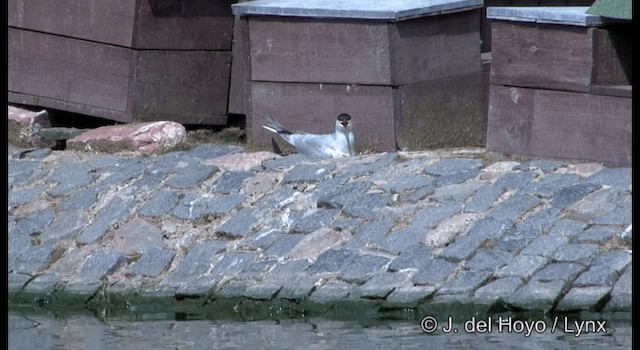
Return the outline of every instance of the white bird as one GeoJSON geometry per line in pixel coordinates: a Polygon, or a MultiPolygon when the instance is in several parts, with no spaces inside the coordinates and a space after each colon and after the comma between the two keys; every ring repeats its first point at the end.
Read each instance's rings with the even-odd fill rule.
{"type": "Polygon", "coordinates": [[[331,134],[314,134],[298,131],[293,131],[286,128],[278,122],[267,116],[268,125],[263,125],[264,128],[279,135],[283,139],[294,147],[299,152],[311,157],[320,158],[336,158],[348,156],[355,156],[355,139],[353,131],[353,123],[350,115],[343,113],[337,117],[335,124],[335,132],[331,134]]]}

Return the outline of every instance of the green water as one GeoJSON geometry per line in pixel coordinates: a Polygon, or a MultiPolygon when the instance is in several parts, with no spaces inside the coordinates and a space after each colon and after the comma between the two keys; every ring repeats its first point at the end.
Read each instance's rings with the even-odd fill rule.
{"type": "Polygon", "coordinates": [[[479,312],[471,309],[466,312],[459,309],[412,309],[384,310],[358,305],[335,305],[322,310],[299,306],[295,309],[272,304],[257,304],[249,305],[234,301],[200,307],[207,312],[199,312],[194,308],[158,304],[155,311],[153,306],[129,306],[124,310],[115,310],[58,306],[50,307],[40,304],[10,304],[8,316],[8,349],[306,349],[482,349],[486,348],[539,349],[630,349],[632,334],[630,314],[582,314],[556,315],[479,312]],[[158,309],[173,310],[164,313],[158,309]]]}

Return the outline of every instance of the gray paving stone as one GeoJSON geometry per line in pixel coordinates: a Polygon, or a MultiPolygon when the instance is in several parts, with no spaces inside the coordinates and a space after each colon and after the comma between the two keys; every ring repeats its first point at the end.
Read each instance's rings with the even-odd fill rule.
{"type": "Polygon", "coordinates": [[[527,161],[520,164],[514,167],[515,170],[525,170],[523,171],[539,170],[546,174],[551,173],[555,171],[561,167],[567,165],[560,161],[548,160],[544,160],[534,159],[536,160],[527,161]]]}
{"type": "Polygon", "coordinates": [[[388,166],[399,159],[400,159],[399,155],[396,151],[391,153],[385,153],[379,156],[373,161],[365,163],[361,163],[352,165],[341,170],[346,176],[355,178],[371,174],[386,168],[388,166]]]}
{"type": "Polygon", "coordinates": [[[429,229],[425,228],[415,228],[410,226],[406,228],[391,232],[382,238],[380,242],[376,244],[380,250],[396,255],[400,254],[414,246],[421,245],[429,229]]]}
{"type": "Polygon", "coordinates": [[[630,266],[619,279],[616,283],[611,293],[611,298],[609,302],[605,305],[604,311],[627,311],[631,310],[632,304],[632,270],[630,266]]]}
{"type": "Polygon", "coordinates": [[[518,222],[514,231],[522,235],[537,236],[549,232],[552,226],[558,219],[561,215],[560,210],[545,208],[539,210],[523,219],[518,222]]]}
{"type": "Polygon", "coordinates": [[[342,212],[350,217],[359,218],[367,220],[372,220],[379,215],[379,210],[390,205],[392,201],[389,195],[380,193],[367,193],[363,195],[356,201],[343,207],[342,212]]]}
{"type": "Polygon", "coordinates": [[[576,174],[550,174],[538,181],[530,182],[520,191],[523,193],[546,197],[551,197],[559,191],[573,184],[576,184],[580,180],[580,176],[576,174]]]}
{"type": "Polygon", "coordinates": [[[579,233],[574,236],[574,241],[577,243],[588,243],[603,244],[608,241],[617,234],[620,233],[620,229],[613,226],[603,226],[599,225],[597,226],[589,227],[589,228],[579,233]]]}
{"type": "Polygon", "coordinates": [[[494,185],[485,185],[485,186],[478,188],[464,208],[464,212],[484,212],[488,210],[502,193],[504,192],[502,187],[494,185]]]}
{"type": "Polygon", "coordinates": [[[291,228],[291,233],[310,233],[322,228],[329,227],[331,222],[340,212],[340,210],[332,209],[318,209],[313,212],[300,218],[294,222],[291,228]]]}
{"type": "Polygon", "coordinates": [[[139,177],[143,175],[146,169],[146,164],[136,160],[137,161],[123,161],[121,166],[114,167],[106,169],[108,171],[112,171],[114,172],[105,179],[101,181],[101,185],[105,186],[114,185],[121,185],[128,182],[133,179],[139,177]]]}
{"type": "Polygon", "coordinates": [[[602,213],[594,216],[593,220],[593,224],[608,225],[621,225],[626,226],[631,224],[632,220],[632,214],[630,198],[630,193],[626,199],[620,202],[615,203],[610,211],[602,213]]]}
{"type": "Polygon", "coordinates": [[[48,191],[50,196],[57,197],[67,196],[74,191],[90,184],[97,178],[97,174],[93,173],[90,168],[83,164],[71,164],[67,167],[64,167],[51,174],[48,179],[59,183],[54,188],[48,191]]]}
{"type": "Polygon", "coordinates": [[[214,276],[225,277],[231,277],[239,273],[252,264],[256,260],[256,255],[252,253],[246,252],[228,252],[214,266],[209,273],[214,276]]]}
{"type": "Polygon", "coordinates": [[[489,217],[498,220],[516,220],[523,214],[534,207],[540,204],[541,201],[537,198],[526,195],[516,195],[509,198],[503,202],[495,206],[489,213],[489,217]]]}
{"type": "Polygon", "coordinates": [[[58,211],[57,217],[55,219],[47,228],[45,228],[40,237],[43,242],[58,242],[62,240],[69,239],[77,235],[80,231],[87,223],[87,218],[86,211],[81,209],[72,209],[68,210],[64,210],[58,211]]]}
{"type": "Polygon", "coordinates": [[[357,287],[348,296],[356,298],[379,299],[384,299],[397,288],[397,286],[403,285],[407,279],[407,275],[403,273],[382,272],[373,276],[365,283],[357,287]]]}
{"type": "Polygon", "coordinates": [[[535,281],[546,282],[561,280],[567,283],[572,283],[576,278],[585,268],[581,265],[573,263],[564,263],[551,263],[546,266],[531,277],[531,280],[535,281]]]}
{"type": "MultiPolygon", "coordinates": [[[[94,158],[86,160],[86,165],[93,169],[105,170],[112,170],[121,168],[125,165],[130,164],[130,159],[122,156],[108,154],[110,155],[99,155],[94,158]]],[[[136,162],[138,161],[136,158],[136,162]]]]}
{"type": "Polygon", "coordinates": [[[496,271],[495,276],[500,278],[501,277],[515,276],[528,279],[547,264],[548,259],[538,256],[522,255],[518,255],[511,260],[508,264],[496,271]]]}
{"type": "Polygon", "coordinates": [[[430,286],[416,286],[404,287],[396,288],[392,293],[387,296],[386,301],[389,304],[396,307],[400,307],[404,306],[415,307],[415,305],[419,304],[426,300],[430,298],[435,294],[436,290],[435,286],[430,286]]]}
{"type": "Polygon", "coordinates": [[[303,300],[307,298],[316,288],[316,284],[319,280],[319,278],[311,276],[301,275],[294,275],[283,280],[283,286],[278,295],[278,298],[293,300],[303,300]]]}
{"type": "Polygon", "coordinates": [[[349,294],[356,286],[343,282],[336,281],[332,281],[325,284],[318,286],[312,293],[309,297],[309,301],[320,304],[335,302],[344,299],[346,299],[349,294]]]}
{"type": "Polygon", "coordinates": [[[291,253],[293,249],[304,237],[303,235],[284,234],[267,249],[266,248],[265,253],[269,256],[274,256],[278,257],[285,256],[291,253]]]}
{"type": "Polygon", "coordinates": [[[570,243],[562,246],[557,250],[553,257],[555,261],[562,262],[574,262],[583,265],[587,265],[597,256],[598,252],[598,246],[593,244],[581,244],[583,243],[575,244],[570,243]]]}
{"type": "Polygon", "coordinates": [[[226,236],[235,239],[243,237],[251,233],[257,223],[256,214],[256,209],[252,208],[242,208],[216,229],[216,234],[226,236]]]}
{"type": "Polygon", "coordinates": [[[174,209],[178,202],[181,196],[179,192],[167,190],[161,190],[154,193],[152,197],[143,205],[139,211],[140,216],[162,216],[167,215],[174,209]]]}
{"type": "Polygon", "coordinates": [[[491,304],[504,297],[512,294],[523,285],[522,278],[515,276],[510,276],[496,279],[482,286],[475,291],[473,295],[473,301],[482,304],[491,304]]]}
{"type": "Polygon", "coordinates": [[[191,193],[187,193],[173,211],[172,215],[181,219],[197,219],[207,215],[219,216],[227,213],[236,208],[243,203],[246,197],[241,194],[219,194],[212,198],[191,193]]]}
{"type": "Polygon", "coordinates": [[[213,184],[210,189],[211,192],[230,193],[238,193],[242,187],[244,181],[253,175],[251,172],[241,171],[229,171],[223,173],[213,184]]]}
{"type": "Polygon", "coordinates": [[[357,251],[350,249],[330,249],[319,255],[315,262],[307,270],[312,273],[338,273],[343,267],[348,265],[359,255],[357,251]]]}
{"type": "Polygon", "coordinates": [[[570,238],[580,234],[586,228],[586,224],[580,221],[569,219],[560,219],[554,223],[549,232],[549,236],[561,236],[570,238]]]}
{"type": "Polygon", "coordinates": [[[176,269],[173,272],[164,282],[174,282],[183,283],[183,281],[193,279],[206,272],[210,269],[212,264],[216,261],[215,256],[226,248],[226,242],[222,241],[210,241],[192,248],[179,262],[176,269]]]}
{"type": "Polygon", "coordinates": [[[14,233],[24,235],[29,235],[42,232],[48,227],[55,218],[55,214],[53,210],[49,209],[45,209],[15,222],[14,233]]]}
{"type": "Polygon", "coordinates": [[[114,224],[121,220],[125,220],[131,216],[135,205],[135,201],[133,197],[126,198],[116,197],[111,200],[104,208],[97,213],[93,223],[86,227],[79,236],[77,241],[81,244],[91,244],[101,239],[114,224]]]}
{"type": "Polygon", "coordinates": [[[175,252],[160,248],[154,247],[148,250],[134,263],[128,267],[128,272],[137,275],[141,275],[147,277],[157,277],[165,271],[169,267],[175,256],[175,252]]]}
{"type": "Polygon", "coordinates": [[[601,187],[599,184],[587,183],[578,183],[561,189],[552,196],[550,204],[554,207],[563,208],[578,201],[588,194],[596,190],[597,190],[601,187]]]}
{"type": "Polygon", "coordinates": [[[60,209],[66,210],[73,209],[81,209],[86,210],[90,208],[96,204],[98,196],[101,190],[99,187],[91,187],[83,189],[85,190],[75,192],[69,196],[63,199],[60,205],[60,209]]]}
{"type": "Polygon", "coordinates": [[[253,206],[261,208],[263,207],[268,208],[279,208],[283,207],[291,200],[301,193],[297,191],[288,187],[281,187],[267,194],[253,206]]]}
{"type": "Polygon", "coordinates": [[[423,200],[429,196],[434,193],[434,188],[430,187],[425,187],[419,188],[415,190],[402,193],[399,196],[399,202],[415,203],[423,200]]]}
{"type": "Polygon", "coordinates": [[[478,235],[471,236],[466,235],[457,237],[453,243],[447,246],[440,252],[439,256],[448,260],[452,261],[457,262],[469,259],[476,251],[487,239],[478,235]]]}
{"type": "Polygon", "coordinates": [[[252,286],[255,282],[247,280],[231,280],[226,283],[222,285],[217,287],[215,294],[216,297],[225,298],[238,298],[243,297],[246,290],[252,286]]]}
{"type": "Polygon", "coordinates": [[[52,257],[55,250],[53,244],[44,244],[36,246],[32,246],[23,251],[16,257],[15,262],[11,270],[17,273],[31,274],[32,275],[46,268],[51,260],[52,257]]]}
{"type": "Polygon", "coordinates": [[[8,177],[13,178],[17,177],[22,179],[27,178],[40,166],[40,161],[24,160],[19,161],[8,161],[8,177]]]}
{"type": "Polygon", "coordinates": [[[604,168],[596,173],[582,180],[587,183],[593,183],[601,185],[606,185],[625,190],[631,190],[632,179],[631,178],[631,168],[604,168]]]}
{"type": "Polygon", "coordinates": [[[25,154],[25,157],[29,159],[41,160],[52,154],[52,152],[51,148],[42,148],[37,150],[29,151],[29,152],[25,154]]]}
{"type": "Polygon", "coordinates": [[[281,157],[270,160],[263,162],[263,165],[266,170],[277,171],[282,171],[286,169],[291,168],[301,163],[310,162],[310,158],[300,153],[296,153],[281,157]]]}
{"type": "Polygon", "coordinates": [[[13,191],[9,192],[8,204],[12,207],[17,206],[28,203],[35,200],[37,198],[49,187],[45,185],[40,185],[29,189],[13,191]]]}
{"type": "Polygon", "coordinates": [[[455,294],[461,294],[470,295],[475,290],[483,284],[488,281],[492,274],[487,271],[474,271],[466,270],[456,275],[454,279],[444,282],[437,292],[438,295],[455,294]]]}
{"type": "Polygon", "coordinates": [[[399,193],[403,192],[433,185],[433,177],[425,175],[412,175],[407,177],[403,177],[399,179],[392,179],[387,183],[383,184],[381,187],[384,191],[392,193],[399,193]]]}
{"type": "Polygon", "coordinates": [[[513,307],[529,310],[534,310],[547,312],[551,310],[562,294],[562,292],[565,287],[565,282],[560,280],[550,282],[532,281],[521,287],[514,293],[504,298],[505,302],[513,307]]]}
{"type": "Polygon", "coordinates": [[[271,229],[263,232],[259,232],[256,236],[251,242],[252,245],[259,248],[263,250],[267,249],[280,238],[286,234],[276,230],[271,229]]]}
{"type": "Polygon", "coordinates": [[[545,257],[550,258],[560,247],[568,242],[568,238],[563,236],[549,235],[543,235],[535,239],[524,248],[520,253],[522,255],[536,255],[545,257]]]}
{"type": "Polygon", "coordinates": [[[136,186],[140,191],[147,191],[151,192],[163,186],[166,179],[167,179],[168,175],[163,173],[149,174],[145,172],[145,174],[133,182],[132,186],[136,186]]]}
{"type": "Polygon", "coordinates": [[[618,278],[621,273],[630,265],[632,260],[631,253],[626,251],[610,251],[599,256],[590,266],[588,270],[582,273],[574,283],[574,286],[578,287],[593,286],[612,286],[618,278]]]}
{"type": "Polygon", "coordinates": [[[96,279],[74,279],[66,283],[64,287],[64,292],[68,294],[83,295],[92,295],[96,293],[99,289],[103,287],[104,283],[103,281],[96,279]]]}
{"type": "Polygon", "coordinates": [[[496,238],[500,237],[508,233],[512,230],[513,221],[509,219],[503,220],[498,220],[490,218],[476,220],[471,224],[467,235],[471,237],[496,238]]]}
{"type": "Polygon", "coordinates": [[[359,226],[363,224],[363,221],[359,219],[355,218],[348,218],[344,219],[338,218],[339,219],[334,219],[331,223],[331,228],[336,230],[338,231],[342,231],[355,232],[355,231],[359,226]]]}
{"type": "Polygon", "coordinates": [[[161,174],[165,175],[170,174],[174,174],[182,171],[186,168],[200,162],[200,161],[190,157],[185,157],[183,151],[179,151],[175,152],[171,152],[156,156],[148,157],[143,160],[147,167],[146,173],[152,175],[157,175],[161,174]]]}
{"type": "Polygon", "coordinates": [[[379,248],[387,235],[395,225],[394,221],[391,218],[385,217],[383,218],[379,218],[363,224],[356,229],[351,239],[346,242],[345,247],[349,249],[365,249],[370,246],[375,246],[379,248]]]}
{"type": "Polygon", "coordinates": [[[443,159],[435,162],[431,164],[424,168],[425,173],[438,176],[442,176],[475,170],[479,170],[482,166],[482,162],[476,159],[462,158],[452,158],[448,159],[443,159]]]}
{"type": "Polygon", "coordinates": [[[89,255],[82,265],[75,279],[76,280],[99,280],[106,276],[111,274],[126,263],[126,259],[123,254],[119,252],[101,249],[89,255]]]}
{"type": "Polygon", "coordinates": [[[513,172],[507,173],[497,179],[494,185],[497,188],[504,190],[518,190],[523,187],[536,177],[535,173],[528,171],[521,172],[513,172]]]}
{"type": "Polygon", "coordinates": [[[412,282],[417,285],[436,285],[446,280],[448,276],[452,274],[458,268],[458,264],[453,263],[442,259],[433,259],[413,275],[412,282]]]}
{"type": "Polygon", "coordinates": [[[213,144],[201,144],[189,150],[183,152],[183,156],[193,158],[198,160],[202,160],[211,159],[230,154],[242,153],[244,150],[241,146],[236,146],[213,144]]]}
{"type": "Polygon", "coordinates": [[[494,272],[509,263],[513,257],[513,253],[497,249],[490,248],[492,249],[481,249],[477,250],[473,257],[465,263],[465,266],[471,270],[478,271],[489,271],[494,272]]]}
{"type": "Polygon", "coordinates": [[[289,278],[293,276],[300,275],[304,274],[309,268],[311,264],[307,259],[297,259],[295,260],[289,260],[276,263],[272,269],[270,270],[265,278],[270,279],[284,279],[289,278]]]}
{"type": "Polygon", "coordinates": [[[498,249],[507,251],[515,254],[519,252],[527,246],[533,239],[532,237],[513,234],[507,234],[494,241],[492,247],[498,249]]]}
{"type": "Polygon", "coordinates": [[[205,181],[212,177],[214,173],[220,172],[220,169],[214,166],[202,165],[198,165],[196,166],[190,166],[189,168],[174,175],[166,181],[166,184],[174,188],[182,189],[189,188],[198,187],[205,181]]]}
{"type": "Polygon", "coordinates": [[[36,277],[32,280],[24,287],[24,291],[28,293],[45,294],[50,294],[57,290],[62,284],[63,277],[59,274],[54,272],[52,273],[45,273],[36,277]]]}
{"type": "Polygon", "coordinates": [[[418,269],[427,266],[428,262],[433,259],[434,248],[423,244],[416,244],[418,245],[411,246],[400,254],[400,255],[392,260],[388,266],[387,272],[397,272],[402,270],[411,268],[414,269],[418,269]]]}
{"type": "Polygon", "coordinates": [[[560,301],[553,311],[567,312],[570,311],[582,311],[586,310],[593,311],[598,311],[603,305],[605,300],[609,297],[612,287],[593,286],[591,287],[586,287],[572,288],[560,301]]]}
{"type": "Polygon", "coordinates": [[[473,194],[480,188],[485,184],[481,182],[472,181],[466,183],[443,186],[436,188],[435,192],[430,196],[430,198],[442,203],[446,204],[453,203],[463,203],[467,198],[473,194]]]}
{"type": "Polygon", "coordinates": [[[317,206],[325,208],[341,208],[354,202],[364,195],[364,194],[372,185],[372,183],[368,181],[356,181],[345,184],[339,185],[335,187],[325,189],[315,188],[314,195],[317,199],[317,206]]]}
{"type": "Polygon", "coordinates": [[[222,280],[219,276],[209,276],[205,275],[196,278],[188,283],[177,283],[177,289],[175,289],[175,296],[179,298],[180,296],[189,297],[197,297],[208,296],[222,280]]]}
{"type": "Polygon", "coordinates": [[[445,174],[434,180],[434,186],[438,187],[459,184],[474,178],[479,174],[480,168],[473,167],[466,170],[461,170],[463,171],[445,174]]]}
{"type": "Polygon", "coordinates": [[[335,168],[335,164],[324,164],[320,165],[310,164],[299,164],[285,174],[282,181],[284,184],[307,183],[314,183],[320,181],[325,178],[328,177],[335,168]]]}
{"type": "Polygon", "coordinates": [[[249,279],[259,281],[263,280],[264,275],[275,266],[277,262],[275,259],[269,260],[258,260],[262,258],[261,254],[257,254],[256,260],[244,268],[241,273],[240,273],[243,279],[249,279]]]}
{"type": "Polygon", "coordinates": [[[279,292],[283,288],[283,284],[280,282],[267,281],[248,286],[248,287],[243,294],[244,297],[255,300],[263,300],[265,301],[274,299],[279,292]]]}
{"type": "Polygon", "coordinates": [[[368,280],[376,273],[382,271],[384,266],[391,260],[386,257],[370,254],[363,254],[355,257],[347,264],[343,265],[339,272],[338,277],[340,279],[350,283],[361,284],[365,283],[368,280]]]}

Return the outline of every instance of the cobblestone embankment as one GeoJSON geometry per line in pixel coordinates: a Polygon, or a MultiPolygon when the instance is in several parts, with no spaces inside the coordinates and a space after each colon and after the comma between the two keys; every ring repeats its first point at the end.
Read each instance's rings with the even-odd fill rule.
{"type": "Polygon", "coordinates": [[[518,310],[569,311],[631,310],[631,169],[545,160],[517,162],[489,160],[482,150],[372,154],[348,159],[313,161],[298,155],[280,157],[268,152],[247,153],[240,147],[205,144],[189,150],[145,157],[123,154],[101,154],[43,149],[30,151],[8,148],[8,285],[10,297],[24,294],[135,295],[146,297],[238,297],[262,300],[303,300],[314,304],[350,300],[369,300],[392,308],[456,301],[484,305],[500,304],[518,310]]]}

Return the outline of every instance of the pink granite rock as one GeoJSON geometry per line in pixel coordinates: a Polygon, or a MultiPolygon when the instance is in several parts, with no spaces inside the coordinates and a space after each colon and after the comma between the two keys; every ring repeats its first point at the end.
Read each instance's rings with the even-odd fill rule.
{"type": "Polygon", "coordinates": [[[48,111],[43,110],[36,112],[13,106],[8,106],[8,141],[20,146],[42,146],[42,141],[38,131],[42,128],[46,128],[51,126],[48,111]]]}
{"type": "Polygon", "coordinates": [[[150,122],[135,124],[118,125],[101,127],[85,132],[67,141],[67,145],[68,149],[93,151],[114,152],[129,150],[137,151],[145,155],[169,151],[185,139],[186,135],[186,130],[183,125],[176,122],[168,121],[160,121],[158,122],[150,122]]]}

